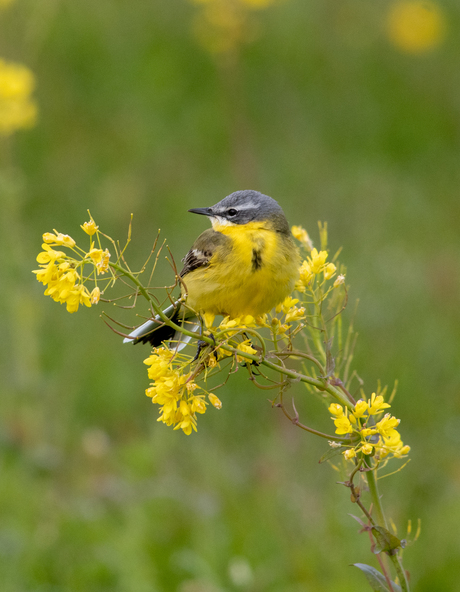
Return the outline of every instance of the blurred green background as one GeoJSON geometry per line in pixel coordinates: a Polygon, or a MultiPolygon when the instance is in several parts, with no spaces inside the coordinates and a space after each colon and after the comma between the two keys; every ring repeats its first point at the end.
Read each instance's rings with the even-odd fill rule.
{"type": "MultiPolygon", "coordinates": [[[[291,222],[305,225],[318,245],[317,220],[328,220],[331,250],[343,246],[351,304],[358,298],[356,367],[370,395],[378,381],[400,384],[393,408],[405,443],[412,445],[411,461],[404,470],[380,483],[386,508],[404,537],[407,519],[422,520],[422,537],[404,553],[416,592],[460,591],[460,402],[459,393],[460,51],[460,7],[457,1],[428,6],[427,22],[397,2],[353,0],[216,1],[190,3],[185,0],[17,0],[0,12],[0,58],[27,65],[37,78],[38,125],[1,140],[0,190],[1,222],[0,573],[2,592],[121,591],[219,592],[223,591],[344,592],[367,589],[364,578],[351,562],[376,563],[369,552],[369,541],[348,513],[358,513],[331,467],[317,464],[325,445],[290,425],[269,403],[265,392],[251,390],[245,376],[237,376],[220,394],[224,409],[201,416],[198,433],[188,437],[156,422],[157,412],[145,395],[147,348],[125,346],[98,318],[104,304],[71,315],[47,297],[32,275],[43,232],[55,229],[78,238],[89,209],[104,232],[124,239],[131,211],[134,215],[133,242],[128,255],[134,267],[142,265],[159,227],[178,261],[208,221],[187,215],[188,208],[212,205],[233,190],[253,187],[279,200],[291,222]]],[[[324,421],[324,411],[307,400],[303,420],[315,426],[324,421]]],[[[157,283],[171,280],[166,263],[158,272],[157,283]]],[[[292,389],[299,401],[308,395],[298,384],[292,389]]]]}

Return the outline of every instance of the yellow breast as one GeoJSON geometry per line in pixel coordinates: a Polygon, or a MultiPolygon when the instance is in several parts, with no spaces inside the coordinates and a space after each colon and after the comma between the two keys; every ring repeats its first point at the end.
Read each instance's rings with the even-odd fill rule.
{"type": "Polygon", "coordinates": [[[299,257],[297,250],[290,236],[276,232],[262,222],[253,222],[245,225],[214,226],[214,230],[231,238],[231,248],[219,247],[214,254],[208,267],[196,269],[184,277],[187,293],[187,304],[196,311],[228,315],[235,317],[249,314],[255,316],[269,311],[291,293],[298,277],[299,257]]]}

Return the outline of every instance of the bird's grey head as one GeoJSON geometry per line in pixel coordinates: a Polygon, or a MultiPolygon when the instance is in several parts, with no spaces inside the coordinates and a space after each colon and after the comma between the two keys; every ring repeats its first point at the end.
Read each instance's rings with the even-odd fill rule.
{"type": "Polygon", "coordinates": [[[230,194],[212,207],[191,209],[189,212],[205,215],[210,218],[213,226],[242,225],[252,222],[270,222],[274,230],[284,233],[289,233],[289,227],[283,211],[277,202],[270,197],[254,190],[241,190],[230,194]]]}

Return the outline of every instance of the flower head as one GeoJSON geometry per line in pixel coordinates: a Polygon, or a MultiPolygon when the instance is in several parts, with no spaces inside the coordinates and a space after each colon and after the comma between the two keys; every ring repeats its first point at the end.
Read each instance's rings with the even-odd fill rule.
{"type": "Polygon", "coordinates": [[[336,434],[340,435],[344,435],[353,432],[353,427],[348,417],[344,415],[342,415],[333,420],[336,427],[336,434]]]}
{"type": "Polygon", "coordinates": [[[356,454],[361,453],[367,456],[372,455],[377,463],[391,456],[399,458],[406,455],[410,451],[410,446],[404,446],[397,428],[401,421],[388,413],[376,424],[373,416],[391,406],[384,402],[383,396],[374,393],[368,401],[359,399],[350,413],[339,404],[333,403],[328,408],[333,417],[332,418],[336,427],[336,434],[343,435],[353,433],[353,438],[358,440],[355,446],[343,452],[344,456],[348,460],[353,459],[356,454]]]}
{"type": "Polygon", "coordinates": [[[208,396],[208,398],[212,405],[217,409],[221,409],[222,407],[222,403],[220,399],[215,395],[213,393],[209,393],[208,396]]]}
{"type": "Polygon", "coordinates": [[[322,271],[326,261],[327,257],[327,251],[322,251],[318,252],[316,248],[314,248],[311,253],[311,257],[309,259],[311,270],[313,274],[317,274],[322,271]]]}
{"type": "Polygon", "coordinates": [[[292,226],[291,231],[293,236],[306,247],[310,250],[314,247],[311,240],[306,230],[301,226],[292,226]]]}
{"type": "Polygon", "coordinates": [[[44,233],[42,238],[43,238],[44,243],[51,245],[57,245],[71,247],[75,247],[75,240],[68,235],[63,234],[58,232],[55,229],[54,232],[56,234],[50,233],[44,233]]]}
{"type": "Polygon", "coordinates": [[[337,417],[341,417],[344,413],[343,408],[341,405],[334,403],[332,403],[328,408],[329,412],[333,415],[337,417]]]}
{"type": "Polygon", "coordinates": [[[324,276],[326,280],[327,280],[331,279],[334,275],[336,271],[336,266],[332,263],[330,263],[326,265],[324,269],[324,276]]]}
{"type": "Polygon", "coordinates": [[[303,261],[299,271],[300,277],[300,281],[303,286],[308,286],[314,276],[314,274],[312,270],[311,265],[308,261],[303,261]]]}
{"type": "Polygon", "coordinates": [[[377,395],[372,392],[371,398],[368,402],[369,407],[368,411],[369,415],[379,414],[382,410],[390,407],[390,405],[384,402],[384,399],[382,395],[375,396],[377,395]]]}
{"type": "Polygon", "coordinates": [[[95,221],[91,218],[89,222],[85,222],[81,227],[84,231],[84,232],[90,236],[94,235],[97,231],[99,227],[96,225],[95,221]]]}

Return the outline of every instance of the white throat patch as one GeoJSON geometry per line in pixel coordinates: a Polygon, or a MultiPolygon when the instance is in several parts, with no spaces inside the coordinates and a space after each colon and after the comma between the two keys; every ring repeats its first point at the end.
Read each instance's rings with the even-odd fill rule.
{"type": "Polygon", "coordinates": [[[237,225],[223,217],[219,216],[209,216],[211,222],[214,229],[217,227],[228,226],[234,226],[237,225]]]}

